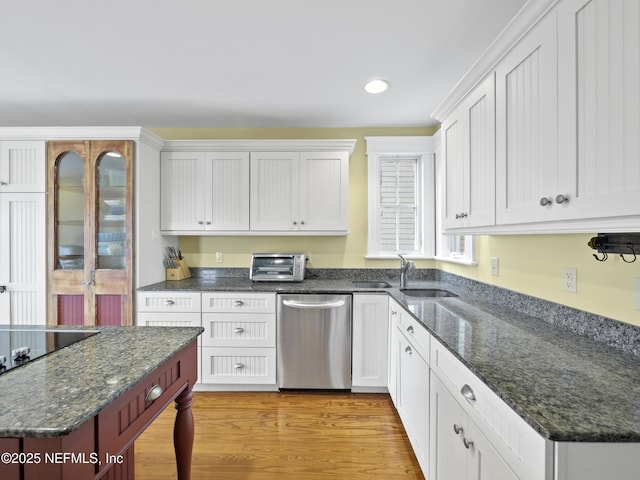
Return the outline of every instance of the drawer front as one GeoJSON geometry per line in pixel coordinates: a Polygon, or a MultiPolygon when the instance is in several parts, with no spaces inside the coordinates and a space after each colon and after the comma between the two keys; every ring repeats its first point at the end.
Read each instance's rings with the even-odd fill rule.
{"type": "Polygon", "coordinates": [[[197,327],[201,326],[201,317],[200,313],[184,313],[180,312],[164,313],[140,312],[137,316],[137,326],[156,326],[179,327],[197,327]]]}
{"type": "Polygon", "coordinates": [[[428,364],[430,360],[430,335],[426,328],[406,311],[400,307],[400,315],[398,328],[406,337],[413,346],[427,363],[428,364]]]}
{"type": "MultiPolygon", "coordinates": [[[[192,387],[197,379],[197,344],[195,338],[188,346],[143,379],[134,387],[99,413],[97,423],[98,430],[97,434],[99,458],[104,459],[107,454],[116,455],[124,452],[151,421],[164,410],[169,403],[187,386],[192,387]],[[155,401],[146,401],[147,394],[156,384],[162,388],[162,394],[155,401]]],[[[110,465],[103,463],[100,469],[105,469],[110,465]]]]}
{"type": "Polygon", "coordinates": [[[202,347],[202,383],[225,384],[276,384],[276,348],[230,348],[202,347]]]}
{"type": "Polygon", "coordinates": [[[201,308],[201,296],[200,292],[137,292],[137,311],[142,312],[200,312],[201,308]]]}
{"type": "Polygon", "coordinates": [[[265,314],[243,313],[234,314],[216,313],[204,313],[202,317],[204,332],[202,336],[202,345],[216,347],[276,347],[276,314],[265,314]]]}
{"type": "Polygon", "coordinates": [[[276,296],[272,293],[229,292],[231,293],[202,293],[202,312],[242,313],[270,313],[275,314],[276,296]]]}
{"type": "Polygon", "coordinates": [[[541,459],[548,458],[546,450],[552,443],[547,442],[459,360],[438,341],[434,339],[431,344],[431,367],[434,372],[489,440],[513,471],[523,480],[541,480],[545,478],[545,462],[541,459]],[[470,399],[471,393],[475,399],[470,399]]]}

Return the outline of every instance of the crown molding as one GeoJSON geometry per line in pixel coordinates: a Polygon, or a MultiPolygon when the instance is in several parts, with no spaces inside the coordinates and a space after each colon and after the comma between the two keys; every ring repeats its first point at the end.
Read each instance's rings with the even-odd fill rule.
{"type": "Polygon", "coordinates": [[[441,122],[446,118],[462,99],[480,83],[496,66],[499,62],[526,33],[561,0],[529,0],[520,10],[487,49],[454,87],[440,104],[436,108],[430,116],[441,122]]]}
{"type": "Polygon", "coordinates": [[[163,139],[139,126],[131,127],[96,127],[92,126],[86,127],[81,127],[0,127],[0,140],[41,140],[45,141],[52,140],[108,140],[112,139],[125,140],[136,140],[150,145],[157,149],[161,149],[164,143],[163,139]]]}
{"type": "Polygon", "coordinates": [[[348,151],[350,156],[353,154],[357,140],[353,139],[313,139],[305,140],[273,139],[251,140],[236,139],[232,140],[165,140],[162,151],[253,151],[268,152],[291,151],[348,151]]]}

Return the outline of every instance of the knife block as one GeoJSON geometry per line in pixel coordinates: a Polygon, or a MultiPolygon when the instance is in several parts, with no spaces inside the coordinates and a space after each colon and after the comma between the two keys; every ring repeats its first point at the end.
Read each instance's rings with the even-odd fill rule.
{"type": "Polygon", "coordinates": [[[176,258],[175,261],[177,268],[166,268],[166,280],[180,280],[188,278],[191,278],[190,270],[184,258],[181,260],[176,258]]]}

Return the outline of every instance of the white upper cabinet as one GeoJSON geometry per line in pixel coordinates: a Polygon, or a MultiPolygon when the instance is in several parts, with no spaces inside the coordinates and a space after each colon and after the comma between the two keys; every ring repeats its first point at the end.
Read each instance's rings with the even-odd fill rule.
{"type": "Polygon", "coordinates": [[[443,200],[443,228],[448,229],[489,226],[495,224],[495,88],[494,75],[490,74],[483,82],[468,95],[442,125],[443,139],[443,154],[445,173],[445,194],[443,200]]]}
{"type": "Polygon", "coordinates": [[[497,224],[512,224],[554,220],[562,217],[561,208],[554,208],[556,195],[570,193],[560,189],[558,175],[557,132],[557,49],[555,12],[550,12],[538,23],[509,51],[496,68],[496,218],[497,224]]]}
{"type": "Polygon", "coordinates": [[[42,141],[0,141],[0,193],[15,193],[46,192],[46,143],[42,141]]]}
{"type": "Polygon", "coordinates": [[[161,157],[161,229],[166,232],[201,233],[208,231],[232,232],[249,230],[249,154],[245,152],[162,152],[161,157]]]}
{"type": "Polygon", "coordinates": [[[575,218],[590,218],[638,215],[640,211],[640,52],[640,2],[636,0],[565,0],[558,5],[559,59],[559,152],[575,191],[568,204],[575,218]]]}
{"type": "Polygon", "coordinates": [[[346,234],[348,230],[348,152],[251,152],[251,218],[250,227],[252,231],[306,233],[346,234]]]}

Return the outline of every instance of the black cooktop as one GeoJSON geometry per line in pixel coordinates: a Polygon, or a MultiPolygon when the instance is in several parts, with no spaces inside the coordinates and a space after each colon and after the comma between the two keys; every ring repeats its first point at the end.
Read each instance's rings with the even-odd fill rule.
{"type": "Polygon", "coordinates": [[[4,373],[32,361],[96,334],[98,330],[47,330],[20,328],[14,328],[0,329],[0,374],[4,373]]]}

